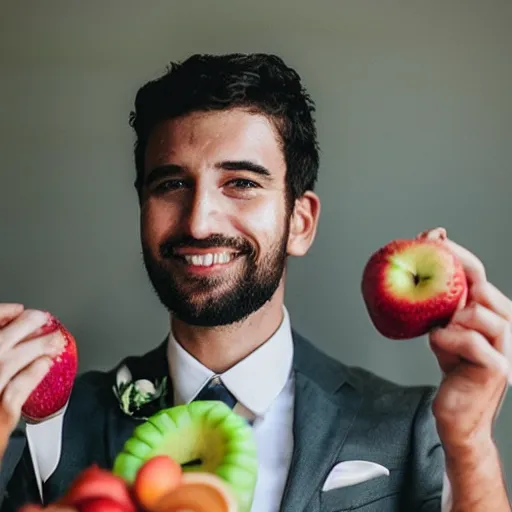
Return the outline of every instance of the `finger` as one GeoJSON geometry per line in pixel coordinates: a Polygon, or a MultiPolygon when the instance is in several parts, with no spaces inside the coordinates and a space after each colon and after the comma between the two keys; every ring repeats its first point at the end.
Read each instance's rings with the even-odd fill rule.
{"type": "Polygon", "coordinates": [[[66,341],[59,333],[51,333],[17,345],[7,353],[4,360],[0,362],[0,394],[10,380],[19,372],[39,357],[45,356],[54,357],[60,354],[65,347],[66,341]]]}
{"type": "Polygon", "coordinates": [[[481,260],[468,250],[447,237],[443,242],[459,260],[463,267],[469,284],[470,286],[484,283],[487,281],[485,268],[481,260]]]}
{"type": "Polygon", "coordinates": [[[45,356],[34,361],[25,369],[9,382],[2,394],[0,401],[0,407],[7,417],[8,422],[12,425],[12,429],[17,423],[21,415],[21,409],[31,393],[47,374],[53,363],[51,358],[45,356]]]}
{"type": "Polygon", "coordinates": [[[473,284],[486,281],[486,272],[483,263],[471,252],[447,237],[446,229],[441,227],[427,230],[422,232],[417,235],[416,239],[440,240],[450,248],[460,261],[463,266],[468,279],[472,285],[473,284]]]}
{"type": "Polygon", "coordinates": [[[451,323],[459,325],[468,329],[477,331],[482,335],[499,351],[504,353],[504,348],[503,344],[504,338],[504,334],[510,327],[509,323],[504,318],[487,308],[478,303],[471,303],[473,304],[455,313],[452,318],[451,323]]]}
{"type": "Polygon", "coordinates": [[[48,319],[47,313],[37,310],[30,309],[22,312],[19,316],[0,331],[0,356],[12,348],[16,344],[47,323],[48,319]]]}
{"type": "Polygon", "coordinates": [[[501,373],[508,377],[510,372],[508,360],[504,355],[493,348],[483,335],[476,331],[467,329],[457,325],[449,325],[448,327],[440,329],[430,335],[430,340],[431,344],[448,353],[459,357],[476,365],[483,367],[496,369],[501,373]]]}
{"type": "Polygon", "coordinates": [[[509,322],[512,322],[512,301],[490,282],[486,281],[485,283],[474,285],[471,291],[472,299],[495,312],[509,322]]]}
{"type": "Polygon", "coordinates": [[[512,328],[511,328],[504,332],[503,353],[505,357],[509,363],[509,368],[508,380],[510,385],[512,385],[512,328]]]}
{"type": "Polygon", "coordinates": [[[436,227],[438,228],[429,229],[424,231],[420,233],[416,236],[417,239],[438,240],[444,240],[447,238],[447,234],[446,229],[441,227],[436,227]]]}
{"type": "Polygon", "coordinates": [[[443,375],[447,374],[460,364],[461,360],[460,356],[447,352],[436,344],[432,339],[429,339],[429,345],[436,358],[443,375]]]}
{"type": "Polygon", "coordinates": [[[13,303],[4,303],[0,305],[0,329],[6,325],[13,320],[23,312],[24,308],[23,304],[13,303]]]}

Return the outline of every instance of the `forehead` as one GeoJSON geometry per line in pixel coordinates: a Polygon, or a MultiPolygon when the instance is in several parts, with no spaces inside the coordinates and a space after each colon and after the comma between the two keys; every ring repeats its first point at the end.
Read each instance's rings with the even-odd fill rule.
{"type": "Polygon", "coordinates": [[[195,112],[180,118],[163,121],[154,128],[149,138],[145,158],[145,167],[146,171],[156,166],[169,163],[181,164],[190,168],[214,166],[216,162],[224,160],[251,160],[267,167],[273,172],[286,165],[280,137],[273,123],[264,115],[252,113],[239,109],[225,111],[195,112]]]}

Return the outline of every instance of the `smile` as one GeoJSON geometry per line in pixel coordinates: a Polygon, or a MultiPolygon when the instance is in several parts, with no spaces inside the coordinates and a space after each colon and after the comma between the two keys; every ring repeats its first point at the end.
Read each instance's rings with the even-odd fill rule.
{"type": "Polygon", "coordinates": [[[227,252],[215,252],[217,253],[194,254],[185,254],[180,256],[190,265],[205,267],[209,267],[213,265],[220,265],[229,263],[237,257],[237,253],[227,252]]]}

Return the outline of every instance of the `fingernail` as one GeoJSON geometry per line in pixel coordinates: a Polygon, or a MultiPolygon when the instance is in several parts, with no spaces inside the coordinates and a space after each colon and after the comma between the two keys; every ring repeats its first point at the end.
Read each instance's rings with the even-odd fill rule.
{"type": "Polygon", "coordinates": [[[49,341],[49,345],[52,352],[58,354],[63,350],[66,344],[66,341],[59,335],[54,337],[49,341]]]}
{"type": "Polygon", "coordinates": [[[33,321],[39,326],[43,326],[48,321],[48,317],[47,313],[44,312],[39,310],[34,310],[30,312],[30,315],[33,321]]]}

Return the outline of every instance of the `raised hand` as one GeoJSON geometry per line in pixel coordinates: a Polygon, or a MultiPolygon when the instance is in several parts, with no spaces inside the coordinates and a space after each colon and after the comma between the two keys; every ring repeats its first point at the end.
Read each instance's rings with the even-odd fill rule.
{"type": "Polygon", "coordinates": [[[474,254],[447,237],[445,229],[439,228],[417,235],[442,240],[460,260],[464,268],[468,283],[467,297],[462,297],[459,307],[447,326],[433,330],[429,335],[429,343],[443,373],[443,377],[433,404],[433,412],[446,456],[447,471],[452,485],[454,497],[454,510],[489,511],[509,511],[510,507],[503,481],[498,453],[493,437],[493,426],[507,388],[512,381],[511,367],[512,355],[512,301],[494,285],[487,280],[485,267],[474,254]]]}
{"type": "Polygon", "coordinates": [[[48,316],[43,312],[35,310],[25,309],[23,305],[12,303],[0,303],[0,461],[3,456],[8,442],[9,437],[21,418],[21,410],[30,393],[35,389],[50,369],[52,362],[51,358],[59,354],[65,348],[61,337],[54,333],[36,337],[37,330],[47,322],[48,316]]]}

